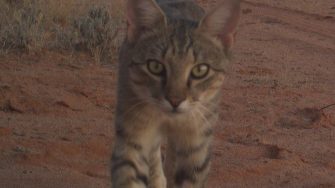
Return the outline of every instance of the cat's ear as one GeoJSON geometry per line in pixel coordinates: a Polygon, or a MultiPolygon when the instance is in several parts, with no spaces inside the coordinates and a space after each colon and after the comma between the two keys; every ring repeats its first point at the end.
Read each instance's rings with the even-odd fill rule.
{"type": "Polygon", "coordinates": [[[156,0],[128,0],[127,3],[127,26],[128,24],[127,39],[130,43],[131,42],[135,41],[141,33],[154,28],[155,27],[163,25],[161,24],[166,24],[166,18],[163,12],[156,2],[154,1],[156,0]]]}
{"type": "Polygon", "coordinates": [[[217,37],[222,43],[222,44],[226,50],[229,50],[232,46],[234,42],[235,38],[236,30],[239,20],[240,16],[240,6],[241,0],[225,0],[211,11],[206,14],[204,18],[200,21],[199,28],[200,32],[205,34],[211,37],[217,37]]]}

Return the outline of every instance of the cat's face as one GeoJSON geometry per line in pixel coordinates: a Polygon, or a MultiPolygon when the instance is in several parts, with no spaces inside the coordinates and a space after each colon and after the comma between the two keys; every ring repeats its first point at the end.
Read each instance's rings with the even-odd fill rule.
{"type": "Polygon", "coordinates": [[[224,51],[219,45],[196,32],[192,27],[185,29],[172,28],[172,26],[165,30],[157,30],[142,37],[135,46],[130,67],[130,75],[133,88],[140,98],[158,107],[165,112],[181,113],[188,112],[193,109],[206,107],[208,103],[214,102],[213,99],[219,93],[224,77],[224,69],[227,64],[227,59],[224,51]]]}
{"type": "Polygon", "coordinates": [[[221,4],[197,22],[184,20],[169,20],[156,3],[152,0],[132,0],[128,2],[128,27],[127,40],[129,47],[128,59],[130,60],[129,71],[129,79],[132,88],[137,96],[145,102],[158,107],[162,111],[173,114],[190,112],[193,109],[206,107],[210,103],[215,102],[215,97],[219,94],[222,83],[224,79],[224,72],[228,62],[226,55],[227,51],[233,43],[233,39],[239,16],[239,0],[226,0],[224,4],[221,4]]]}

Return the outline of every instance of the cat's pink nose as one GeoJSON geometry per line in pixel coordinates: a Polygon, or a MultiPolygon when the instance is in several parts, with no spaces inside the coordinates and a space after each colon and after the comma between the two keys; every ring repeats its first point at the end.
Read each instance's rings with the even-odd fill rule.
{"type": "Polygon", "coordinates": [[[181,97],[171,96],[173,97],[166,97],[166,98],[174,109],[178,108],[179,106],[185,99],[181,97]]]}

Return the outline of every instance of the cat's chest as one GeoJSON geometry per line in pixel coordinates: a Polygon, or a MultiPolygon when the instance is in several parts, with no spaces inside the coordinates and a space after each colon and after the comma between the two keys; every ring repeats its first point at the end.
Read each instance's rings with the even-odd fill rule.
{"type": "Polygon", "coordinates": [[[207,123],[203,121],[203,120],[198,114],[194,113],[186,113],[188,114],[171,115],[168,121],[167,120],[165,125],[169,127],[171,132],[172,131],[182,132],[186,131],[186,132],[190,131],[194,131],[198,129],[200,129],[207,123]]]}

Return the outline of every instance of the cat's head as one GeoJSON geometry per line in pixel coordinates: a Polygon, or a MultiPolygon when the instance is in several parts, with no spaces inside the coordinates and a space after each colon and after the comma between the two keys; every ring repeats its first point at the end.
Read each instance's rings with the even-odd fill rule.
{"type": "Polygon", "coordinates": [[[128,8],[127,19],[128,23],[127,38],[128,47],[126,55],[131,62],[129,66],[131,87],[136,91],[135,93],[142,99],[147,102],[157,106],[164,111],[168,112],[181,113],[215,102],[213,99],[218,96],[224,79],[225,70],[228,63],[227,53],[231,47],[234,41],[235,30],[240,16],[240,0],[226,0],[211,11],[203,15],[201,19],[197,21],[177,19],[178,20],[168,18],[154,0],[128,0],[128,8]]]}

